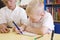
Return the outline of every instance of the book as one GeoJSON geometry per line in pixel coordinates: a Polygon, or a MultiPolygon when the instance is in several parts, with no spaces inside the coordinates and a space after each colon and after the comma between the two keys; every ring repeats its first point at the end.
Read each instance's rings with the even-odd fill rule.
{"type": "Polygon", "coordinates": [[[54,0],[47,0],[47,4],[53,4],[57,1],[54,0]]]}
{"type": "Polygon", "coordinates": [[[58,7],[54,6],[60,4],[60,0],[47,0],[47,3],[48,7],[46,7],[47,11],[51,13],[55,22],[56,20],[58,22],[59,21],[60,23],[60,7],[58,7]]]}
{"type": "Polygon", "coordinates": [[[60,0],[56,0],[56,4],[60,4],[60,0]]]}
{"type": "Polygon", "coordinates": [[[54,8],[54,9],[53,13],[54,11],[53,17],[55,21],[59,18],[57,18],[58,15],[57,8],[54,8]]]}
{"type": "Polygon", "coordinates": [[[58,21],[60,21],[60,8],[57,9],[58,13],[58,21]]]}

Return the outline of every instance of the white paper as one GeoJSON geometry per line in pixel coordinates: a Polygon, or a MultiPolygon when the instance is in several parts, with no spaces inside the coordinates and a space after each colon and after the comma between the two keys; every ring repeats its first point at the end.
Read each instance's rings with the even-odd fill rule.
{"type": "Polygon", "coordinates": [[[29,36],[33,36],[31,37],[36,36],[38,35],[36,34],[24,31],[23,34],[24,35],[29,36]]]}

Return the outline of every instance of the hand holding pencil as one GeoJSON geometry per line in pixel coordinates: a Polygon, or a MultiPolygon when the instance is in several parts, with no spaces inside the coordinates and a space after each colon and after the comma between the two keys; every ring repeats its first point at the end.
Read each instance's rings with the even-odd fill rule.
{"type": "MultiPolygon", "coordinates": [[[[21,34],[29,36],[37,36],[37,34],[31,33],[24,31],[23,32],[21,27],[20,27],[13,21],[14,26],[15,24],[15,29],[18,34],[21,34]]],[[[39,36],[38,38],[40,38],[39,36]]]]}
{"type": "Polygon", "coordinates": [[[22,29],[24,29],[20,27],[13,21],[12,23],[16,26],[14,28],[17,33],[19,34],[23,34],[23,33],[22,29]]]}

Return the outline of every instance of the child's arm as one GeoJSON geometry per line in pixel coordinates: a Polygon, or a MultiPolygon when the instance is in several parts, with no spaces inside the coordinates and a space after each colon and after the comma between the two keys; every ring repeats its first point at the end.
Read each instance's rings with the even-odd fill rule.
{"type": "Polygon", "coordinates": [[[36,27],[28,27],[24,30],[26,31],[38,34],[43,35],[48,33],[48,28],[46,27],[34,28],[36,27]]]}

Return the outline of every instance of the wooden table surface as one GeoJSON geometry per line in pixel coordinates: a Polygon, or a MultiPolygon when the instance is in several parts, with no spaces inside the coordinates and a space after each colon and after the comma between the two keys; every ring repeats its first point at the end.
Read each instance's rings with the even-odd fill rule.
{"type": "MultiPolygon", "coordinates": [[[[14,32],[10,31],[9,33],[0,33],[0,40],[34,40],[35,37],[28,36],[24,35],[17,34],[14,32]]],[[[50,40],[51,35],[47,35],[49,34],[46,35],[43,37],[36,40],[50,40]]],[[[60,40],[60,34],[54,34],[54,40],[60,40]]]]}

